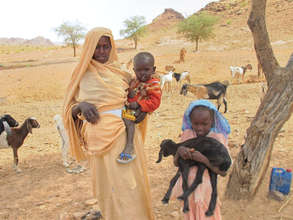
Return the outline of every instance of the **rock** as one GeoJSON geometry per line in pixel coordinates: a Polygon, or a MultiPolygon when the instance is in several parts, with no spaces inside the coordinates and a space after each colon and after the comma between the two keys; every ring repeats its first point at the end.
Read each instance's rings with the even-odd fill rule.
{"type": "Polygon", "coordinates": [[[59,219],[60,220],[75,220],[74,216],[71,216],[73,215],[66,213],[68,212],[63,212],[65,213],[61,213],[59,219]]]}
{"type": "Polygon", "coordinates": [[[90,199],[86,201],[85,200],[85,205],[90,206],[95,205],[97,203],[97,199],[90,199]]]}
{"type": "Polygon", "coordinates": [[[73,212],[73,217],[76,219],[81,219],[81,217],[85,214],[82,212],[75,212],[74,214],[73,212]]]}

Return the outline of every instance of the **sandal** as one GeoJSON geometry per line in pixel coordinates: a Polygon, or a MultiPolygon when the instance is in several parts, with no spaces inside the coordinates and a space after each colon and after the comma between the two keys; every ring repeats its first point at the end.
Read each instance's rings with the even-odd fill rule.
{"type": "Polygon", "coordinates": [[[124,164],[126,164],[130,162],[136,158],[136,156],[134,153],[133,155],[126,153],[120,153],[119,157],[117,158],[117,162],[124,164]]]}

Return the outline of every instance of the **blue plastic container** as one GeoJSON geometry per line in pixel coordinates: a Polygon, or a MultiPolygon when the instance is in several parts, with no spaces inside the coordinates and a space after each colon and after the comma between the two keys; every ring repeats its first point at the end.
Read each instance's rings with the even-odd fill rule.
{"type": "Polygon", "coordinates": [[[290,187],[292,178],[292,173],[290,169],[284,170],[286,169],[280,168],[274,168],[276,167],[272,168],[269,189],[271,191],[278,191],[284,194],[284,195],[288,195],[290,191],[290,187]]]}

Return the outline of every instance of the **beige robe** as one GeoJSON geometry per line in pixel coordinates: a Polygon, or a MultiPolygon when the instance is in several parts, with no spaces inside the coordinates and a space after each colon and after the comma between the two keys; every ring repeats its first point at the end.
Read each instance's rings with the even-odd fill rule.
{"type": "Polygon", "coordinates": [[[79,159],[89,158],[92,176],[93,191],[98,201],[103,216],[105,220],[149,220],[154,219],[151,203],[150,188],[146,170],[146,162],[143,147],[143,142],[142,135],[145,135],[145,126],[140,129],[136,129],[134,141],[135,152],[137,156],[135,160],[128,164],[119,164],[116,159],[123,149],[126,143],[126,133],[123,121],[119,115],[111,113],[111,111],[118,111],[122,109],[126,100],[127,94],[126,90],[128,86],[131,76],[128,72],[122,71],[116,61],[117,59],[114,42],[111,33],[106,29],[93,29],[86,37],[84,48],[88,52],[84,52],[79,64],[73,72],[73,76],[69,85],[65,99],[64,114],[64,122],[69,132],[72,155],[79,159]],[[100,113],[100,118],[97,124],[93,125],[85,121],[78,120],[74,122],[71,115],[72,108],[81,101],[86,101],[95,105],[100,113]],[[104,35],[109,36],[111,40],[112,48],[109,60],[105,65],[91,59],[94,50],[100,37],[104,35]]]}

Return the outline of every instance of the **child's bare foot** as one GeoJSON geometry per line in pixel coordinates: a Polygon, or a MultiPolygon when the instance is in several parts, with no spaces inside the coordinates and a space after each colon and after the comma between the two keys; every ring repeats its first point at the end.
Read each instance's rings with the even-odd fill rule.
{"type": "Polygon", "coordinates": [[[122,152],[123,153],[120,153],[117,159],[118,162],[121,163],[125,164],[130,162],[136,158],[136,154],[135,156],[134,152],[133,148],[134,149],[133,145],[129,144],[127,144],[122,152]]]}

